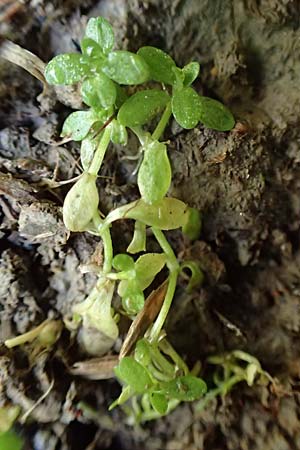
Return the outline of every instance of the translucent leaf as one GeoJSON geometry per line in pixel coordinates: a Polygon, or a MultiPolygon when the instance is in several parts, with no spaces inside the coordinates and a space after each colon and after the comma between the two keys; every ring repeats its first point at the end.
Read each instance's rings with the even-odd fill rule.
{"type": "Polygon", "coordinates": [[[183,233],[192,240],[198,239],[200,235],[201,229],[201,215],[199,211],[195,208],[189,208],[189,215],[188,220],[184,227],[182,229],[183,233]]]}
{"type": "Polygon", "coordinates": [[[130,85],[134,85],[143,83],[147,81],[149,77],[149,72],[148,67],[144,60],[139,56],[133,53],[126,51],[119,50],[112,52],[108,55],[107,61],[102,65],[102,69],[105,74],[114,81],[120,84],[130,85]]]}
{"type": "Polygon", "coordinates": [[[200,66],[198,62],[192,61],[194,62],[191,62],[185,66],[184,66],[182,70],[184,75],[184,85],[187,86],[191,85],[197,77],[199,73],[200,69],[200,66]]]}
{"type": "Polygon", "coordinates": [[[23,447],[24,443],[20,436],[18,436],[15,432],[11,431],[2,434],[0,434],[0,446],[1,450],[21,450],[23,447]]]}
{"type": "Polygon", "coordinates": [[[146,339],[141,339],[137,342],[134,353],[135,358],[138,362],[144,366],[147,366],[151,361],[151,354],[149,346],[149,344],[146,339]]]}
{"type": "Polygon", "coordinates": [[[125,126],[133,127],[143,125],[147,123],[151,120],[163,110],[169,101],[170,99],[168,95],[165,91],[154,89],[150,89],[148,90],[140,91],[134,94],[125,101],[119,110],[118,117],[119,122],[125,126]]]}
{"type": "Polygon", "coordinates": [[[113,259],[112,264],[115,270],[120,271],[125,271],[134,270],[135,266],[135,264],[133,258],[126,254],[117,254],[113,259]]]}
{"type": "Polygon", "coordinates": [[[70,114],[66,119],[64,123],[62,128],[61,137],[69,137],[75,141],[81,141],[86,137],[94,123],[96,123],[99,119],[94,111],[88,110],[90,111],[77,111],[70,114]]]}
{"type": "Polygon", "coordinates": [[[200,119],[201,107],[201,103],[199,95],[191,87],[187,87],[182,89],[175,92],[172,98],[172,111],[175,118],[179,125],[186,129],[190,129],[196,126],[200,119]]]}
{"type": "Polygon", "coordinates": [[[168,409],[168,401],[165,395],[162,395],[164,394],[153,392],[150,397],[150,401],[152,406],[158,413],[162,415],[166,414],[166,413],[168,409]]]}
{"type": "Polygon", "coordinates": [[[118,122],[119,121],[115,119],[111,122],[110,126],[111,132],[111,141],[115,144],[127,145],[128,136],[126,128],[118,122]]]}
{"type": "Polygon", "coordinates": [[[88,105],[95,108],[103,107],[105,110],[112,106],[115,102],[117,94],[114,82],[109,79],[104,73],[100,73],[90,78],[86,78],[83,82],[81,86],[81,92],[83,101],[88,105]]]}
{"type": "Polygon", "coordinates": [[[166,145],[155,140],[144,149],[144,157],[138,173],[138,186],[143,200],[150,204],[154,204],[160,202],[165,196],[170,186],[172,175],[170,163],[168,158],[166,145]]]}
{"type": "Polygon", "coordinates": [[[102,132],[100,135],[95,138],[90,137],[88,136],[84,139],[82,140],[80,153],[82,166],[85,171],[89,171],[88,170],[93,159],[93,157],[99,143],[99,141],[102,135],[102,132]]]}
{"type": "Polygon", "coordinates": [[[141,364],[136,361],[131,357],[124,357],[120,361],[118,366],[114,369],[117,377],[122,381],[128,385],[137,393],[142,393],[146,391],[151,387],[152,383],[151,379],[147,371],[141,364]]]}
{"type": "Polygon", "coordinates": [[[199,119],[206,127],[220,131],[227,131],[232,129],[235,124],[235,120],[231,112],[223,104],[216,100],[206,97],[200,97],[200,110],[199,119]]]}
{"type": "Polygon", "coordinates": [[[47,82],[53,85],[68,85],[76,83],[89,73],[88,59],[80,54],[72,53],[68,54],[62,54],[55,57],[47,64],[44,74],[47,82]]]}
{"type": "Polygon", "coordinates": [[[150,46],[146,46],[139,49],[137,53],[145,60],[149,67],[150,71],[150,79],[167,84],[172,85],[176,82],[176,78],[173,71],[176,67],[174,60],[167,54],[161,50],[157,48],[150,46]]]}
{"type": "Polygon", "coordinates": [[[114,45],[114,33],[111,25],[105,18],[101,17],[92,18],[88,21],[85,33],[85,36],[93,40],[98,44],[105,54],[108,54],[112,49],[114,45]]]}
{"type": "Polygon", "coordinates": [[[144,290],[151,284],[157,274],[161,271],[164,266],[166,262],[166,258],[165,254],[161,253],[147,253],[147,254],[140,256],[135,263],[136,276],[141,289],[144,290]]]}
{"type": "Polygon", "coordinates": [[[85,231],[89,223],[92,219],[98,208],[99,198],[98,191],[96,185],[96,177],[86,172],[84,172],[80,178],[69,191],[64,201],[63,210],[63,218],[66,228],[73,232],[80,231],[85,231]]]}
{"type": "Polygon", "coordinates": [[[86,56],[90,58],[96,58],[100,59],[100,60],[105,58],[103,51],[102,51],[100,46],[92,39],[88,38],[84,38],[81,42],[81,47],[82,53],[86,56]]]}
{"type": "Polygon", "coordinates": [[[163,382],[161,386],[164,394],[173,399],[176,399],[182,401],[193,401],[198,399],[206,393],[207,389],[206,383],[201,379],[197,377],[190,375],[186,375],[164,383],[163,382]]]}
{"type": "Polygon", "coordinates": [[[110,347],[117,338],[119,333],[117,325],[112,316],[111,308],[111,304],[114,291],[115,283],[114,281],[105,279],[104,278],[99,280],[96,286],[84,301],[76,304],[73,308],[73,313],[79,314],[83,320],[83,327],[93,327],[112,340],[110,347]]]}
{"type": "Polygon", "coordinates": [[[103,228],[116,220],[125,218],[137,220],[149,226],[152,226],[161,230],[169,230],[179,228],[185,225],[188,218],[188,208],[185,203],[177,199],[168,197],[163,199],[161,202],[155,205],[150,205],[141,199],[120,207],[110,212],[103,223],[103,228]]]}
{"type": "Polygon", "coordinates": [[[134,315],[140,312],[143,308],[145,299],[144,300],[144,295],[139,285],[136,280],[124,280],[126,283],[126,287],[123,294],[122,299],[122,304],[124,308],[129,315],[134,315]]]}
{"type": "Polygon", "coordinates": [[[134,254],[137,253],[141,252],[146,250],[146,226],[145,224],[140,222],[141,221],[136,221],[135,223],[134,234],[131,242],[127,248],[127,252],[134,254]]]}

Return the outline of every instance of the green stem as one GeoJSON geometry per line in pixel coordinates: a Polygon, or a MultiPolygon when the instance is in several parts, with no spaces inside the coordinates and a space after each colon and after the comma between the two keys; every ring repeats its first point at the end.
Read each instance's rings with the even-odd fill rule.
{"type": "Polygon", "coordinates": [[[169,282],[166,295],[162,307],[156,320],[155,321],[150,333],[150,342],[154,342],[158,341],[160,333],[168,314],[174,295],[176,287],[178,274],[177,270],[170,273],[169,282]]]}
{"type": "Polygon", "coordinates": [[[97,176],[101,166],[105,153],[110,142],[110,136],[111,132],[109,124],[105,129],[101,139],[97,148],[90,166],[88,172],[89,173],[95,176],[97,176]]]}
{"type": "Polygon", "coordinates": [[[171,106],[171,102],[169,102],[166,107],[164,112],[159,122],[152,135],[152,139],[155,140],[159,140],[164,131],[167,124],[171,116],[172,112],[171,106]]]}
{"type": "MultiPolygon", "coordinates": [[[[103,273],[107,273],[111,272],[112,268],[113,250],[111,236],[109,227],[103,227],[100,232],[99,235],[103,241],[104,253],[103,273]]],[[[94,224],[97,230],[100,227],[103,221],[100,217],[98,210],[93,219],[94,224]]]]}
{"type": "Polygon", "coordinates": [[[163,251],[167,257],[167,265],[171,273],[172,272],[176,270],[179,271],[180,266],[179,265],[175,254],[172,248],[164,235],[162,231],[156,228],[152,227],[152,231],[155,237],[163,251]]]}

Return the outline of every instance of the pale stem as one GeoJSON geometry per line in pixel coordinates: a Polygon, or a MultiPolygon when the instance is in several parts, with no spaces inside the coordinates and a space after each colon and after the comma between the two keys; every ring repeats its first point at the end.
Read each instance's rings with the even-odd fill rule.
{"type": "MultiPolygon", "coordinates": [[[[111,236],[109,227],[103,227],[99,233],[99,236],[102,238],[104,250],[104,254],[103,273],[107,273],[111,272],[112,268],[113,250],[111,236]]],[[[94,224],[97,230],[100,228],[103,222],[100,216],[98,210],[93,219],[94,224]]]]}
{"type": "Polygon", "coordinates": [[[155,140],[161,139],[160,138],[163,133],[168,122],[170,118],[172,113],[171,106],[171,102],[169,102],[166,107],[162,116],[159,122],[152,135],[152,139],[155,140]]]}
{"type": "Polygon", "coordinates": [[[96,150],[91,164],[89,168],[88,173],[93,174],[91,175],[97,176],[101,166],[105,153],[110,142],[110,138],[111,132],[109,124],[105,129],[101,139],[98,146],[96,150]]]}

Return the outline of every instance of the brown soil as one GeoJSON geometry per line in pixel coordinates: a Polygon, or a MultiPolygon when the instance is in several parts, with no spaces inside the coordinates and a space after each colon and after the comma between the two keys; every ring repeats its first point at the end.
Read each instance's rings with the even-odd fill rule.
{"type": "MultiPolygon", "coordinates": [[[[196,85],[198,91],[227,103],[241,125],[229,133],[220,133],[199,127],[190,131],[181,130],[172,122],[166,132],[174,174],[171,194],[200,209],[203,216],[202,238],[191,247],[177,232],[168,235],[178,254],[199,259],[206,271],[205,284],[190,296],[179,286],[167,326],[168,336],[175,347],[190,364],[209,355],[234,349],[242,349],[256,356],[264,368],[280,381],[280,389],[273,391],[265,387],[239,385],[222,401],[215,401],[199,414],[193,404],[182,405],[166,418],[135,428],[128,427],[122,411],[107,412],[107,407],[120,390],[115,381],[91,381],[70,375],[68,369],[73,362],[84,358],[66,330],[53,352],[40,355],[32,366],[29,354],[20,349],[12,351],[0,348],[0,403],[11,401],[28,410],[54,380],[54,386],[45,400],[34,409],[28,421],[19,428],[26,438],[26,449],[43,450],[123,449],[128,450],[279,450],[300,449],[300,238],[300,88],[300,9],[298,0],[139,0],[65,1],[28,0],[10,12],[12,1],[0,7],[0,33],[30,50],[47,62],[56,53],[75,51],[89,16],[105,15],[117,30],[118,47],[135,50],[142,45],[155,45],[169,52],[180,66],[194,59],[201,62],[201,76],[196,85]],[[83,400],[98,412],[93,420],[81,416],[74,406],[83,400]]],[[[60,102],[53,97],[40,104],[37,98],[41,91],[41,84],[20,68],[0,60],[0,203],[1,213],[0,236],[1,259],[0,263],[1,343],[9,336],[25,332],[49,317],[59,318],[69,313],[73,304],[84,299],[96,279],[91,275],[81,275],[78,265],[89,260],[99,240],[84,234],[68,235],[62,223],[61,206],[67,187],[52,190],[43,180],[52,178],[55,170],[59,181],[78,175],[78,145],[55,145],[63,119],[78,103],[77,93],[72,92],[60,102]]],[[[125,149],[114,146],[108,151],[99,183],[102,211],[136,198],[137,192],[133,171],[136,162],[123,159],[125,149]]],[[[131,231],[125,223],[112,228],[117,252],[125,250],[131,231]]],[[[128,150],[135,153],[135,141],[128,150]]]]}

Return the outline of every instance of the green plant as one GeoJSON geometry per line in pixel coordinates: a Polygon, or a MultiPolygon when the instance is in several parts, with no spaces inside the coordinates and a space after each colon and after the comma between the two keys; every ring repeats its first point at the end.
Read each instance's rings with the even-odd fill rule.
{"type": "Polygon", "coordinates": [[[114,371],[123,385],[122,393],[111,407],[122,404],[131,398],[135,419],[146,420],[167,413],[181,401],[190,401],[200,398],[206,391],[205,382],[197,376],[197,370],[191,373],[185,363],[163,336],[162,330],[170,308],[175,291],[178,277],[183,267],[191,270],[189,289],[202,282],[202,272],[194,262],[179,263],[163,231],[179,228],[191,239],[196,239],[200,234],[201,221],[199,212],[177,199],[166,197],[171,183],[172,172],[165,142],[159,142],[172,115],[182,128],[191,129],[201,122],[206,126],[221,131],[230,130],[234,125],[234,119],[230,111],[218,101],[200,95],[190,86],[199,74],[199,64],[193,61],[182,68],[177,67],[173,59],[161,50],[150,46],[141,47],[137,53],[114,49],[114,35],[111,25],[102,17],[89,19],[81,45],[81,54],[65,54],[54,57],[46,67],[45,78],[49,84],[71,84],[81,82],[82,101],[90,108],[71,113],[64,122],[61,135],[81,142],[81,160],[83,172],[66,196],[63,208],[64,223],[70,231],[86,231],[102,238],[104,249],[104,266],[98,269],[98,281],[94,289],[85,301],[74,307],[73,322],[68,324],[72,329],[80,327],[81,343],[90,354],[103,355],[110,349],[118,336],[118,328],[111,305],[115,284],[118,283],[118,293],[122,300],[123,313],[133,319],[144,307],[144,291],[151,284],[158,273],[166,266],[169,272],[167,290],[163,304],[155,321],[151,324],[144,337],[138,341],[133,355],[122,358],[114,371]],[[110,142],[126,145],[128,130],[137,136],[141,145],[141,162],[136,180],[142,198],[111,211],[104,220],[99,213],[99,195],[96,183],[103,159],[110,142]],[[128,254],[114,255],[109,225],[119,219],[131,219],[135,221],[135,232],[126,252],[134,255],[146,251],[146,227],[150,227],[161,248],[162,253],[145,253],[135,260],[128,254]],[[157,87],[147,87],[134,93],[125,86],[135,86],[156,81],[157,87]],[[149,132],[154,123],[154,130],[149,132]]]}

